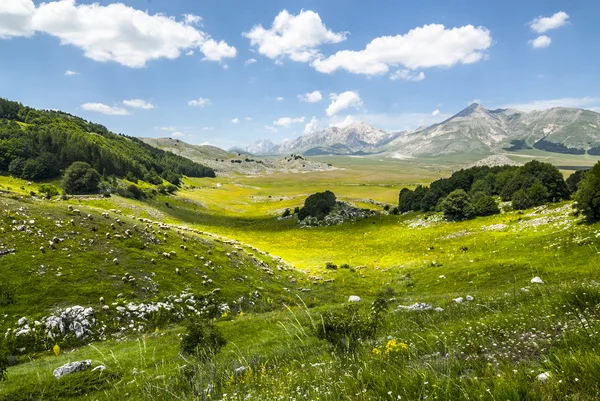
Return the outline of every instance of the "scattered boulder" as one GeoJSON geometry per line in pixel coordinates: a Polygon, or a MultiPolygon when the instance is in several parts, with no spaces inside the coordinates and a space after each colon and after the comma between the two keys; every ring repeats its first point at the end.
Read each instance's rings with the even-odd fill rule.
{"type": "Polygon", "coordinates": [[[360,302],[361,300],[361,298],[360,297],[355,295],[351,295],[350,297],[349,295],[348,302],[360,302]]]}
{"type": "Polygon", "coordinates": [[[53,375],[56,379],[58,379],[64,376],[86,370],[90,367],[92,363],[91,360],[82,360],[84,361],[79,361],[68,363],[59,367],[54,370],[53,375]]]}
{"type": "Polygon", "coordinates": [[[465,300],[461,297],[459,297],[452,300],[456,303],[461,303],[465,300]]]}
{"type": "Polygon", "coordinates": [[[401,305],[398,306],[399,309],[403,309],[411,311],[420,311],[431,310],[432,306],[429,304],[421,302],[417,302],[412,305],[409,306],[401,305]]]}

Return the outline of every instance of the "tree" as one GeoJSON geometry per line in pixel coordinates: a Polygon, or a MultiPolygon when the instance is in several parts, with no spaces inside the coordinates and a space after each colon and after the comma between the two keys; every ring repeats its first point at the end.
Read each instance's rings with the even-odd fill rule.
{"type": "Polygon", "coordinates": [[[476,192],[472,197],[472,202],[474,214],[478,216],[488,216],[500,213],[500,211],[497,205],[495,200],[493,196],[488,195],[483,192],[476,192]]]}
{"type": "Polygon", "coordinates": [[[534,206],[534,204],[526,189],[520,189],[512,194],[512,205],[515,210],[524,210],[530,208],[534,206]]]}
{"type": "Polygon", "coordinates": [[[315,217],[318,219],[323,219],[329,212],[336,203],[336,197],[334,193],[328,190],[326,191],[313,194],[306,199],[303,207],[299,210],[298,217],[299,220],[303,220],[309,216],[315,217]]]}
{"type": "Polygon", "coordinates": [[[208,360],[215,356],[219,351],[223,347],[228,343],[216,326],[195,318],[189,321],[186,326],[186,333],[182,336],[181,343],[181,352],[188,355],[195,355],[204,360],[208,360]]]}
{"type": "Polygon", "coordinates": [[[462,189],[457,189],[450,193],[441,203],[441,209],[445,217],[449,220],[458,220],[468,218],[473,216],[474,211],[467,193],[462,189]]]}
{"type": "Polygon", "coordinates": [[[573,193],[574,193],[578,190],[579,184],[585,175],[589,170],[590,169],[585,169],[587,170],[578,170],[569,176],[566,181],[567,186],[569,190],[573,193]]]}
{"type": "Polygon", "coordinates": [[[598,162],[592,169],[587,172],[581,181],[578,186],[578,190],[575,195],[576,205],[576,209],[584,215],[589,222],[593,222],[600,221],[600,162],[598,162]]]}
{"type": "Polygon", "coordinates": [[[62,182],[62,186],[65,193],[70,194],[83,194],[97,192],[99,183],[101,178],[98,172],[85,162],[73,162],[65,172],[62,182]]]}
{"type": "Polygon", "coordinates": [[[39,192],[45,195],[46,198],[49,199],[60,194],[58,190],[54,185],[48,184],[41,184],[39,187],[39,192]]]}
{"type": "Polygon", "coordinates": [[[541,183],[541,182],[537,181],[527,190],[533,206],[539,206],[545,204],[549,200],[550,194],[546,187],[541,183]]]}

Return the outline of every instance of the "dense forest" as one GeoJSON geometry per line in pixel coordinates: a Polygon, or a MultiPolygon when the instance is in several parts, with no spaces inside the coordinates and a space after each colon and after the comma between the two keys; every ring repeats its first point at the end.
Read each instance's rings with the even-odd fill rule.
{"type": "Polygon", "coordinates": [[[534,160],[522,166],[475,167],[454,172],[450,177],[433,181],[429,187],[419,185],[414,190],[402,189],[399,196],[399,212],[418,211],[428,211],[439,210],[456,217],[471,217],[479,215],[487,215],[499,212],[497,208],[493,205],[492,198],[497,195],[504,201],[512,201],[514,209],[525,209],[551,202],[556,202],[569,199],[571,194],[569,186],[575,190],[582,177],[581,173],[571,179],[568,187],[559,170],[551,164],[538,162],[534,160]],[[460,203],[460,213],[452,213],[458,203],[460,203]]]}
{"type": "Polygon", "coordinates": [[[103,126],[60,111],[37,110],[18,103],[0,98],[0,172],[7,172],[14,176],[30,180],[58,177],[74,162],[86,162],[104,177],[112,176],[143,180],[155,183],[161,183],[161,177],[170,182],[178,182],[181,175],[193,177],[215,177],[214,170],[172,153],[158,149],[144,143],[136,138],[113,133],[103,126]]]}

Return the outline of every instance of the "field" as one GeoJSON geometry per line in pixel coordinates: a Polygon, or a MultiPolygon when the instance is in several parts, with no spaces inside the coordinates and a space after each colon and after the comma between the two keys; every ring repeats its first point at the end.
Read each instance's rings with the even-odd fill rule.
{"type": "MultiPolygon", "coordinates": [[[[214,319],[229,344],[208,363],[178,353],[182,322],[174,320],[98,340],[86,346],[65,344],[57,356],[49,348],[18,357],[18,364],[8,369],[8,380],[0,383],[0,399],[57,399],[112,400],[124,397],[131,399],[270,400],[519,400],[600,399],[599,315],[600,291],[597,268],[600,263],[600,226],[584,224],[573,212],[571,202],[455,223],[444,222],[438,214],[386,214],[333,227],[300,228],[294,219],[278,219],[285,209],[301,206],[307,195],[329,188],[342,200],[381,212],[384,204],[395,206],[400,189],[428,183],[457,169],[465,160],[390,161],[373,158],[328,157],[319,159],[339,168],[333,171],[185,180],[185,187],[172,196],[161,196],[145,202],[116,197],[44,201],[29,199],[27,183],[5,177],[0,178],[0,191],[11,187],[17,195],[2,194],[2,247],[17,247],[17,253],[0,257],[0,280],[15,282],[16,303],[2,307],[1,327],[12,327],[20,317],[41,318],[56,309],[78,304],[98,308],[98,297],[105,297],[108,305],[157,301],[186,290],[200,294],[218,287],[223,301],[230,303],[260,291],[260,297],[214,319]],[[341,311],[351,295],[360,296],[359,312],[367,316],[373,300],[384,296],[391,309],[382,315],[376,337],[362,340],[354,352],[340,352],[315,335],[328,311],[341,311]],[[102,238],[117,218],[122,221],[116,231],[143,229],[140,218],[188,229],[182,239],[173,226],[162,243],[140,248],[147,230],[124,240],[97,241],[95,245],[82,245],[93,233],[76,234],[93,224],[102,238]],[[39,222],[46,236],[65,236],[65,247],[40,253],[41,240],[11,230],[19,212],[39,222]],[[59,380],[52,378],[53,369],[69,361],[84,359],[107,366],[105,372],[88,372],[59,380]],[[121,280],[126,271],[140,281],[151,275],[159,290],[148,293],[121,280]],[[148,260],[175,249],[178,256],[152,265],[148,260]],[[44,264],[66,274],[34,274],[44,264]],[[200,254],[221,268],[213,271],[198,260],[200,254]],[[255,255],[273,270],[270,275],[251,257],[255,255]],[[68,224],[58,227],[55,222],[73,219],[76,229],[68,224]],[[406,308],[417,303],[426,303],[432,309],[406,308]],[[215,284],[207,289],[201,274],[211,278],[215,284]],[[80,209],[82,215],[73,215],[67,205],[80,209]],[[530,282],[534,277],[542,278],[543,285],[530,282]],[[338,269],[325,269],[327,262],[336,265],[338,269]],[[238,251],[239,260],[227,255],[238,251]]],[[[576,167],[596,162],[567,156],[552,159],[567,174],[576,167]]]]}

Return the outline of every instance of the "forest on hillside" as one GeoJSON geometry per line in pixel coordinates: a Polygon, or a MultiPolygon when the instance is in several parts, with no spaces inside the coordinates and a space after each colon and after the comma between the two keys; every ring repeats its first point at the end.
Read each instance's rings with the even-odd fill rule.
{"type": "Polygon", "coordinates": [[[171,181],[182,175],[193,177],[214,177],[216,173],[212,169],[170,152],[155,148],[135,138],[111,132],[105,127],[61,111],[37,110],[12,101],[0,98],[0,172],[4,171],[14,176],[30,180],[36,180],[57,177],[74,162],[86,162],[105,177],[110,176],[125,177],[159,183],[161,177],[171,181]]]}

